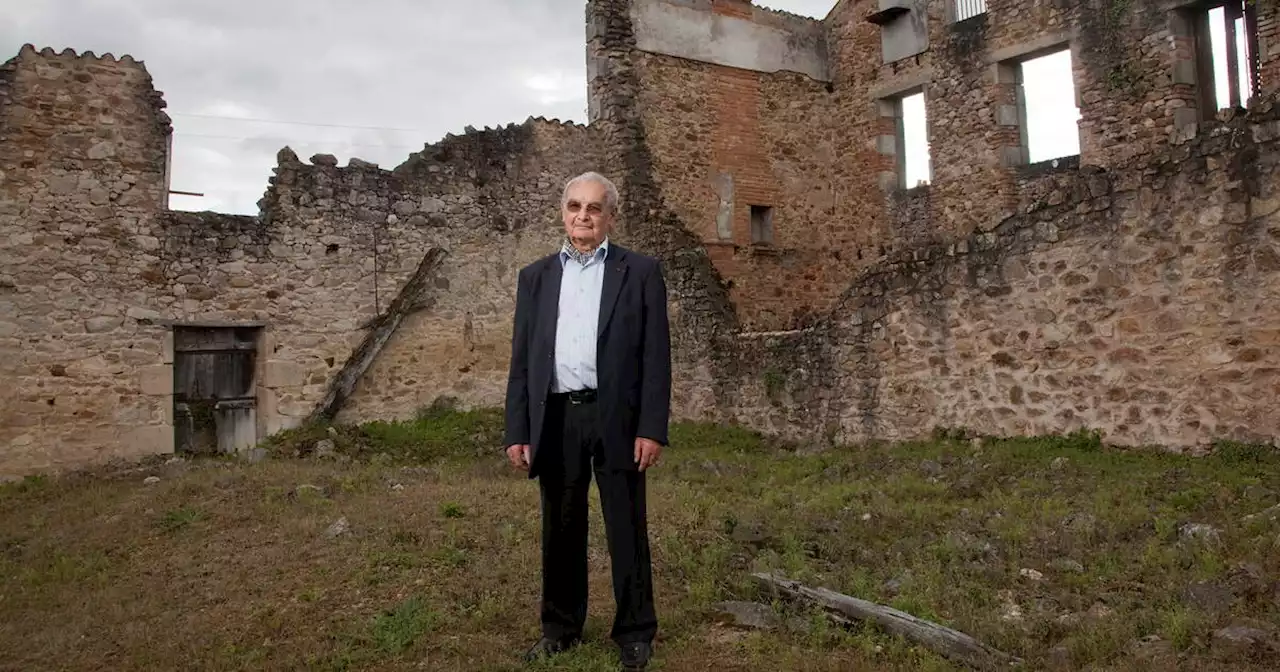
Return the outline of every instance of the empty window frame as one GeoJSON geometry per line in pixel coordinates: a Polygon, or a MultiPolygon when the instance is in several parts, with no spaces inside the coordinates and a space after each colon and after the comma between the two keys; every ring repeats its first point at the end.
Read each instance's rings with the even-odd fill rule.
{"type": "Polygon", "coordinates": [[[752,244],[759,245],[771,245],[773,240],[772,207],[768,206],[750,205],[750,231],[752,244]]]}
{"type": "Polygon", "coordinates": [[[1258,94],[1260,86],[1259,76],[1260,62],[1257,4],[1250,0],[1211,0],[1195,6],[1191,17],[1195,41],[1197,74],[1200,107],[1205,117],[1210,117],[1223,108],[1245,107],[1258,94]]]}
{"type": "Polygon", "coordinates": [[[896,171],[900,177],[899,186],[909,189],[931,183],[931,163],[925,95],[923,90],[894,98],[895,125],[895,154],[897,162],[896,171]]]}
{"type": "Polygon", "coordinates": [[[986,0],[953,0],[953,4],[954,20],[958,22],[984,14],[987,10],[987,4],[986,0]]]}
{"type": "Polygon", "coordinates": [[[1080,155],[1079,121],[1081,117],[1076,100],[1070,48],[1064,47],[1059,50],[1003,64],[1002,69],[1011,76],[1016,87],[1016,110],[1001,121],[1006,125],[1020,127],[1021,163],[1033,163],[1080,155]]]}

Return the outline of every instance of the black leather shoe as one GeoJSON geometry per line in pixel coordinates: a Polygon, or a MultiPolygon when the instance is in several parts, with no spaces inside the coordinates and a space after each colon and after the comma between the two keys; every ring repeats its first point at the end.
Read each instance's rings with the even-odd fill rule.
{"type": "Polygon", "coordinates": [[[621,645],[620,655],[622,668],[625,672],[638,672],[645,669],[650,659],[652,653],[652,649],[650,644],[646,642],[632,642],[621,645]]]}
{"type": "Polygon", "coordinates": [[[554,639],[543,636],[528,651],[524,657],[525,662],[532,662],[540,658],[547,657],[561,653],[578,644],[580,640],[576,637],[561,639],[554,639]]]}

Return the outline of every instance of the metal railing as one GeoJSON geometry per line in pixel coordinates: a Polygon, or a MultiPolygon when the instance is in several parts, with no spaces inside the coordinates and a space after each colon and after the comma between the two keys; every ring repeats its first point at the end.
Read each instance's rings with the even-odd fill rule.
{"type": "Polygon", "coordinates": [[[986,0],[954,0],[955,17],[955,21],[962,21],[982,14],[987,11],[986,0]]]}

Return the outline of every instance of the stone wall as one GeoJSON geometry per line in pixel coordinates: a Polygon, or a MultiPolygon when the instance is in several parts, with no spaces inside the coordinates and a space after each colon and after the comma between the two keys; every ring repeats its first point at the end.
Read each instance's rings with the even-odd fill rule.
{"type": "Polygon", "coordinates": [[[1247,115],[1204,128],[1197,139],[1115,168],[1046,173],[1018,183],[1018,213],[985,232],[901,254],[861,275],[825,322],[800,334],[741,336],[745,376],[732,411],[733,420],[810,440],[912,439],[927,436],[936,428],[965,428],[988,435],[1043,434],[1095,428],[1118,445],[1157,445],[1176,450],[1196,449],[1217,438],[1265,442],[1280,438],[1280,424],[1270,411],[1270,401],[1280,389],[1280,314],[1273,309],[1280,293],[1280,182],[1274,177],[1280,161],[1280,106],[1273,95],[1247,115]]]}
{"type": "Polygon", "coordinates": [[[305,164],[285,148],[258,217],[165,211],[168,121],[143,65],[132,60],[25,49],[3,69],[0,145],[5,172],[0,178],[0,352],[6,385],[0,393],[0,473],[18,473],[174,450],[174,325],[245,326],[259,331],[253,387],[258,437],[302,423],[364,333],[364,325],[387,306],[430,247],[443,247],[449,254],[433,282],[432,303],[409,317],[361,384],[340,419],[405,417],[442,395],[481,405],[500,405],[505,382],[516,272],[520,266],[554,250],[559,236],[558,197],[565,179],[598,166],[586,127],[541,120],[444,139],[390,171],[356,160],[344,168],[325,155],[305,164]]]}
{"type": "Polygon", "coordinates": [[[591,0],[586,15],[590,127],[539,120],[444,139],[391,169],[319,155],[304,163],[285,147],[256,217],[166,211],[169,122],[144,66],[133,59],[25,49],[0,69],[0,360],[0,475],[174,450],[174,325],[242,326],[257,334],[252,386],[258,437],[301,423],[364,334],[431,247],[448,251],[424,305],[407,320],[359,384],[339,420],[402,418],[444,396],[472,405],[499,405],[504,388],[517,269],[556,248],[558,192],[567,177],[594,168],[615,178],[624,196],[617,241],[661,259],[669,291],[675,366],[674,417],[731,420],[797,437],[851,441],[918,437],[942,425],[995,434],[1101,429],[1115,442],[1187,448],[1215,438],[1270,439],[1280,430],[1264,410],[1276,381],[1277,210],[1276,9],[1260,6],[1263,97],[1246,113],[1185,112],[1200,100],[1187,66],[1189,19],[1156,2],[990,0],[988,14],[953,25],[942,1],[909,3],[929,21],[882,33],[867,17],[880,7],[874,0],[843,0],[823,23],[761,9],[743,0],[642,0],[707,13],[732,30],[782,31],[804,55],[826,54],[826,69],[750,69],[640,49],[664,42],[637,34],[635,4],[626,0],[591,0]],[[1054,165],[1020,165],[1014,80],[1002,64],[1059,44],[1070,42],[1081,103],[1082,156],[1054,165]],[[898,188],[893,96],[919,89],[927,95],[934,179],[927,187],[898,188]],[[772,206],[772,235],[752,242],[751,205],[772,206]],[[900,54],[924,50],[886,64],[883,49],[900,54]]]}
{"type": "Polygon", "coordinates": [[[72,464],[108,457],[156,453],[172,445],[172,408],[152,368],[164,364],[164,346],[159,335],[140,336],[137,318],[149,315],[142,271],[159,250],[150,222],[165,200],[168,120],[144,67],[133,59],[28,48],[2,66],[4,83],[0,90],[0,316],[0,456],[5,473],[72,464]]]}
{"type": "MultiPolygon", "coordinates": [[[[639,92],[635,105],[644,122],[656,180],[677,214],[702,242],[728,286],[742,326],[755,331],[800,328],[827,310],[855,272],[912,246],[955,239],[990,227],[1017,212],[1020,182],[1043,169],[1028,162],[1017,64],[1057,50],[1069,50],[1079,113],[1080,155],[1065,157],[1056,167],[1120,165],[1194,135],[1199,124],[1213,119],[1213,109],[1202,109],[1191,37],[1195,14],[1172,3],[1153,0],[1055,0],[1037,3],[989,0],[987,13],[955,23],[947,0],[911,3],[911,12],[882,28],[866,19],[880,8],[879,0],[844,0],[821,22],[778,14],[741,0],[646,0],[631,5],[641,35],[631,47],[639,92]],[[713,55],[667,49],[645,36],[647,18],[667,3],[691,24],[715,20],[726,30],[791,30],[796,44],[812,44],[814,25],[828,31],[820,46],[829,60],[826,70],[780,61],[735,63],[713,55]],[[901,186],[892,104],[897,97],[919,91],[926,94],[932,183],[911,189],[901,186]],[[749,205],[773,205],[773,240],[766,245],[752,243],[749,205]],[[905,58],[898,23],[921,21],[925,49],[905,58]]],[[[1264,89],[1276,83],[1275,6],[1258,6],[1264,89]]]]}
{"type": "MultiPolygon", "coordinates": [[[[393,171],[309,166],[294,162],[281,165],[265,206],[271,218],[301,232],[329,232],[316,247],[335,245],[366,269],[364,302],[352,315],[319,315],[318,322],[344,320],[329,328],[359,336],[358,321],[374,316],[377,300],[383,310],[429,248],[442,247],[449,255],[435,281],[430,306],[408,318],[366,374],[339,420],[404,418],[441,397],[454,397],[468,405],[499,406],[504,400],[517,274],[521,267],[557,250],[563,233],[558,200],[565,181],[581,172],[600,169],[599,154],[586,127],[535,120],[526,124],[450,138],[415,155],[393,171]],[[380,286],[376,294],[370,284],[375,263],[380,286]]],[[[309,374],[316,385],[304,398],[313,405],[332,370],[314,353],[310,360],[309,374]]],[[[340,367],[353,343],[349,341],[328,354],[340,367]]]]}
{"type": "MultiPolygon", "coordinates": [[[[846,0],[828,16],[831,85],[802,73],[762,72],[641,51],[628,38],[621,3],[591,2],[617,49],[610,56],[634,77],[635,100],[595,108],[599,121],[628,120],[653,201],[670,209],[679,228],[705,249],[732,301],[738,331],[705,327],[716,405],[705,414],[799,437],[850,440],[920,437],[937,427],[964,426],[993,435],[1100,428],[1116,443],[1188,448],[1216,438],[1271,439],[1278,430],[1253,400],[1275,390],[1273,320],[1264,306],[1275,281],[1268,246],[1254,252],[1275,212],[1264,204],[1274,186],[1269,166],[1239,186],[1243,158],[1274,154],[1270,105],[1259,104],[1247,121],[1208,110],[1185,111],[1201,99],[1184,65],[1188,18],[1157,2],[990,2],[987,14],[955,25],[944,2],[928,3],[928,48],[918,55],[884,64],[880,28],[864,19],[880,7],[876,2],[846,0]],[[1070,49],[1080,111],[1081,155],[1045,165],[1026,164],[1012,63],[1061,47],[1070,49]],[[896,186],[892,120],[885,101],[921,89],[929,102],[933,184],[911,190],[896,186]],[[775,248],[763,254],[749,243],[742,195],[775,201],[775,248]],[[818,217],[821,179],[831,177],[830,210],[818,217]],[[821,274],[823,251],[840,252],[839,272],[821,274]],[[796,161],[780,150],[791,137],[804,156],[796,161]],[[1256,133],[1262,144],[1241,148],[1230,140],[1256,133]],[[1238,212],[1250,203],[1260,206],[1242,227],[1238,212]],[[1246,285],[1255,293],[1243,299],[1233,288],[1246,285]]],[[[704,10],[753,22],[761,11],[742,2],[711,2],[704,10]]],[[[1275,92],[1270,55],[1263,53],[1263,91],[1275,92]]],[[[595,76],[591,90],[610,92],[622,79],[595,76]]],[[[1262,10],[1263,44],[1274,14],[1270,7],[1262,10]]]]}
{"type": "MultiPolygon", "coordinates": [[[[638,47],[630,60],[640,86],[636,104],[653,159],[653,178],[678,217],[702,243],[719,274],[725,278],[742,327],[754,330],[786,329],[807,323],[829,306],[880,237],[873,221],[851,214],[882,208],[874,188],[880,165],[873,148],[855,143],[863,123],[845,113],[840,93],[832,89],[823,71],[772,64],[738,67],[665,53],[650,53],[638,47]],[[771,232],[764,237],[752,235],[751,206],[771,207],[771,232]]],[[[788,31],[795,43],[813,44],[821,22],[754,7],[745,1],[706,2],[703,11],[726,29],[788,31]]],[[[827,52],[825,37],[815,47],[827,52]]],[[[663,4],[663,0],[650,0],[646,5],[663,4]]]]}

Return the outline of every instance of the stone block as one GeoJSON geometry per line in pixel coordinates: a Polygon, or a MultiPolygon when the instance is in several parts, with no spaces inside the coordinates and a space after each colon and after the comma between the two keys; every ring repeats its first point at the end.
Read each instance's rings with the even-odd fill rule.
{"type": "Polygon", "coordinates": [[[1017,147],[1007,146],[1002,148],[1000,153],[1002,165],[1006,167],[1014,167],[1022,165],[1025,163],[1023,147],[1017,147]]]}
{"type": "Polygon", "coordinates": [[[296,362],[284,360],[268,360],[265,364],[263,385],[268,388],[300,387],[306,383],[306,369],[296,362]]]}
{"type": "Polygon", "coordinates": [[[1192,127],[1197,125],[1199,120],[1198,113],[1195,108],[1187,107],[1181,107],[1174,110],[1173,115],[1174,123],[1175,127],[1182,128],[1192,127]]]}
{"type": "Polygon", "coordinates": [[[172,425],[146,425],[136,427],[126,428],[121,432],[122,440],[120,447],[120,453],[124,455],[139,456],[168,454],[175,452],[175,437],[172,425]]]}
{"type": "Polygon", "coordinates": [[[149,366],[139,367],[138,372],[139,382],[143,395],[173,395],[174,375],[172,365],[161,364],[149,366]]]}
{"type": "Polygon", "coordinates": [[[156,320],[161,318],[161,314],[153,310],[134,306],[127,309],[126,316],[131,319],[138,320],[156,320]]]}
{"type": "Polygon", "coordinates": [[[885,155],[897,155],[897,141],[895,136],[891,135],[878,135],[876,142],[876,147],[878,152],[885,155]]]}
{"type": "Polygon", "coordinates": [[[1179,60],[1174,63],[1173,72],[1173,84],[1181,84],[1194,85],[1196,82],[1196,69],[1194,60],[1179,60]]]}
{"type": "Polygon", "coordinates": [[[117,328],[123,324],[123,318],[112,316],[98,316],[87,319],[84,324],[86,332],[93,334],[108,332],[117,328]]]}
{"type": "Polygon", "coordinates": [[[1002,105],[998,107],[997,116],[998,125],[1009,127],[1015,127],[1020,125],[1020,117],[1018,108],[1014,105],[1002,105]]]}

